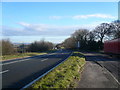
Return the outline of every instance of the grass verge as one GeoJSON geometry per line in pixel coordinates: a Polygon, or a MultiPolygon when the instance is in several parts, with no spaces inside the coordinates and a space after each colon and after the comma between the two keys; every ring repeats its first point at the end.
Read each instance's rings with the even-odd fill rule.
{"type": "Polygon", "coordinates": [[[41,53],[36,53],[30,52],[32,53],[20,53],[13,55],[7,55],[1,56],[3,62],[3,60],[15,59],[20,58],[33,56],[38,55],[48,54],[43,52],[41,53]]]}
{"type": "Polygon", "coordinates": [[[42,78],[26,89],[31,89],[46,88],[73,88],[75,87],[77,83],[76,83],[79,79],[80,81],[80,76],[82,71],[85,64],[85,59],[83,55],[79,52],[74,52],[73,55],[68,58],[65,62],[61,64],[56,68],[50,72],[42,78]]]}

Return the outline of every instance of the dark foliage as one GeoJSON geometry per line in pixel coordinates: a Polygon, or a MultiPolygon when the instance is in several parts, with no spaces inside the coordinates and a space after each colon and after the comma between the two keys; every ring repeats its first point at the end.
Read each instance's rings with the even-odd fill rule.
{"type": "Polygon", "coordinates": [[[1,43],[2,47],[2,55],[6,55],[15,54],[17,52],[15,48],[14,48],[12,43],[8,40],[3,40],[1,41],[2,45],[1,43]]]}
{"type": "Polygon", "coordinates": [[[53,43],[44,41],[35,41],[35,42],[29,45],[28,50],[28,51],[33,52],[38,52],[45,51],[53,49],[53,43]]]}

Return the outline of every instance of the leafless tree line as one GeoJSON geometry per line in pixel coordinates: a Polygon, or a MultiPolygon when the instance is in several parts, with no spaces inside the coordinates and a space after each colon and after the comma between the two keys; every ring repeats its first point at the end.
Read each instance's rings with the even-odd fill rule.
{"type": "Polygon", "coordinates": [[[50,42],[44,41],[45,40],[36,41],[28,45],[22,44],[18,46],[13,45],[10,41],[9,39],[7,40],[2,40],[0,41],[2,49],[2,55],[7,55],[20,53],[31,52],[38,52],[47,51],[53,49],[54,44],[50,42]]]}
{"type": "Polygon", "coordinates": [[[102,23],[96,27],[95,28],[95,29],[91,31],[87,29],[79,29],[74,32],[71,36],[72,37],[68,38],[62,43],[65,48],[73,49],[77,48],[77,44],[79,40],[80,44],[80,49],[87,50],[99,50],[103,49],[103,44],[105,40],[109,40],[113,39],[120,38],[120,22],[119,20],[115,20],[117,21],[113,21],[112,23],[102,23]]]}
{"type": "Polygon", "coordinates": [[[28,51],[33,52],[38,52],[45,51],[52,50],[54,45],[53,43],[42,40],[40,41],[36,41],[33,43],[29,45],[28,50],[28,51]]]}

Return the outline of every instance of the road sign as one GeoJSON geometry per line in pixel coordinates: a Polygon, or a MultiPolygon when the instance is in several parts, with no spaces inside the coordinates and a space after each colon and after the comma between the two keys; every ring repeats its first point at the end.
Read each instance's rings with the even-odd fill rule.
{"type": "Polygon", "coordinates": [[[80,48],[80,41],[77,42],[77,47],[80,48]]]}

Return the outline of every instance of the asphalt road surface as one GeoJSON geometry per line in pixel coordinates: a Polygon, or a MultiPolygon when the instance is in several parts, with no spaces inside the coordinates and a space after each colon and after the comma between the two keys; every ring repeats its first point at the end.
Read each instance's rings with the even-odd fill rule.
{"type": "Polygon", "coordinates": [[[2,75],[2,86],[3,90],[5,88],[21,88],[28,84],[29,83],[43,74],[49,70],[54,67],[61,62],[67,58],[71,53],[71,51],[63,50],[65,51],[57,51],[57,52],[44,55],[40,55],[32,57],[21,59],[17,59],[13,60],[5,61],[1,64],[2,66],[2,72],[0,72],[0,75],[2,75]]]}
{"type": "Polygon", "coordinates": [[[108,55],[97,53],[84,53],[86,52],[82,53],[85,55],[87,63],[86,64],[84,70],[82,74],[81,80],[78,84],[77,88],[119,88],[120,90],[120,59],[118,58],[113,58],[108,56],[108,55]]]}

